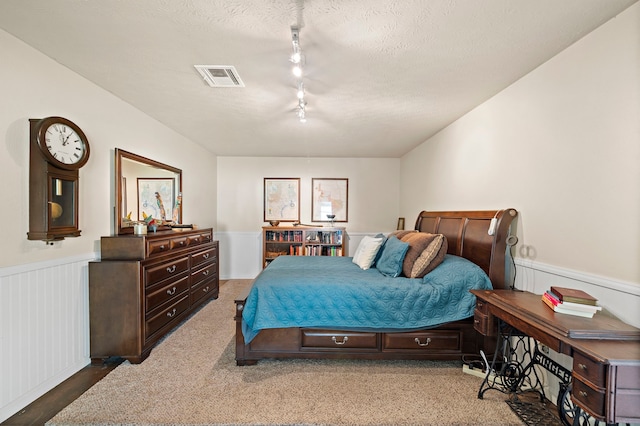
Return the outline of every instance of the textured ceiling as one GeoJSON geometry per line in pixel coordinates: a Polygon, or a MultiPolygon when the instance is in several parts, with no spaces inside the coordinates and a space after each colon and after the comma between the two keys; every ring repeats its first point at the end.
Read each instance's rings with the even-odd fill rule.
{"type": "Polygon", "coordinates": [[[1,0],[0,5],[0,27],[50,57],[218,155],[222,156],[400,157],[467,112],[477,106],[637,1],[629,0],[162,0],[1,0]],[[300,42],[306,59],[304,80],[307,94],[307,123],[300,123],[296,117],[295,81],[290,64],[292,26],[300,26],[300,42]],[[210,88],[193,67],[198,64],[235,66],[246,88],[210,88]]]}

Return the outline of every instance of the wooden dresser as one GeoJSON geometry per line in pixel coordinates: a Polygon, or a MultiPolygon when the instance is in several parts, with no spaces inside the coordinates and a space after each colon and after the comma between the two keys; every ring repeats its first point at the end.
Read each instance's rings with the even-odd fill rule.
{"type": "Polygon", "coordinates": [[[110,357],[122,357],[135,364],[143,361],[157,342],[191,313],[209,299],[218,297],[219,281],[218,241],[213,241],[213,230],[209,229],[179,229],[141,235],[110,236],[101,238],[101,261],[89,262],[90,355],[93,364],[110,357]]]}

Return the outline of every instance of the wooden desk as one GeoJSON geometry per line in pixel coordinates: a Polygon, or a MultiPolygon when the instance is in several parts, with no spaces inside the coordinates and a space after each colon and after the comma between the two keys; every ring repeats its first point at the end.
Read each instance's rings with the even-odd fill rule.
{"type": "MultiPolygon", "coordinates": [[[[593,318],[587,318],[555,313],[541,301],[541,296],[532,293],[508,290],[471,290],[477,298],[474,327],[485,336],[494,336],[502,334],[499,330],[499,321],[505,323],[557,352],[573,357],[573,366],[568,383],[572,402],[592,417],[607,423],[623,422],[640,423],[640,330],[620,321],[605,311],[597,312],[593,318]]],[[[548,359],[540,361],[541,353],[537,352],[534,358],[538,358],[534,363],[540,364],[562,379],[563,373],[551,370],[563,369],[553,361],[548,359]]]]}

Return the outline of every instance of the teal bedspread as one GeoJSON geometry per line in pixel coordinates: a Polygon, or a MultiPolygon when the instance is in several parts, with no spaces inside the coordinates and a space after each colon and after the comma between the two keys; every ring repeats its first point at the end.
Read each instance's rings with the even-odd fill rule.
{"type": "Polygon", "coordinates": [[[473,316],[475,297],[468,291],[472,289],[491,289],[491,282],[482,269],[466,259],[448,254],[442,263],[423,278],[415,279],[400,277],[393,278],[385,276],[374,268],[363,270],[353,263],[351,257],[301,256],[280,256],[259,274],[250,290],[243,312],[243,335],[247,344],[263,329],[295,327],[315,327],[356,330],[416,330],[466,318],[473,316]]]}

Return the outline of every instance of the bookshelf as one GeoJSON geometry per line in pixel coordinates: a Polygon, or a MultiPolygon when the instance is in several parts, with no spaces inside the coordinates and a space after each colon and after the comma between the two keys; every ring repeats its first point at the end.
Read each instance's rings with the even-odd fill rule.
{"type": "Polygon", "coordinates": [[[278,256],[285,255],[312,256],[348,256],[347,245],[348,240],[345,227],[338,227],[280,226],[274,227],[268,226],[262,228],[263,249],[262,264],[263,269],[278,256]]]}

